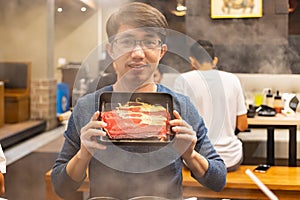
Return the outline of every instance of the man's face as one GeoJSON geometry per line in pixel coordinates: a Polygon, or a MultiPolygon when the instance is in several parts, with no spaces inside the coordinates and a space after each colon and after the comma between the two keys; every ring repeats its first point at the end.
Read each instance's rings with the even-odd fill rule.
{"type": "Polygon", "coordinates": [[[121,25],[116,36],[114,40],[108,47],[108,51],[113,59],[114,61],[113,65],[118,76],[118,81],[122,79],[126,84],[133,84],[140,85],[155,81],[153,74],[157,67],[160,60],[163,56],[167,50],[167,46],[163,44],[159,36],[155,32],[151,32],[141,29],[135,29],[134,27],[126,25],[121,25]]]}

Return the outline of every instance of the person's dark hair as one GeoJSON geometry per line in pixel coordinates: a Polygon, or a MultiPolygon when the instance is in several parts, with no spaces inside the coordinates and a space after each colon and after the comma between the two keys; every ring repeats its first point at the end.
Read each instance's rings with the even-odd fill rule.
{"type": "Polygon", "coordinates": [[[110,39],[117,34],[119,27],[124,24],[132,26],[136,28],[142,28],[146,27],[151,28],[158,28],[154,30],[157,32],[161,38],[163,42],[165,42],[166,32],[166,28],[169,26],[165,17],[160,11],[153,7],[147,4],[139,2],[131,2],[133,3],[128,3],[124,5],[116,12],[111,15],[107,22],[106,26],[106,30],[108,38],[110,39]]]}
{"type": "Polygon", "coordinates": [[[199,63],[208,62],[212,62],[215,56],[214,46],[213,45],[210,41],[204,40],[199,40],[191,46],[190,51],[190,56],[191,56],[197,59],[199,63]]]}

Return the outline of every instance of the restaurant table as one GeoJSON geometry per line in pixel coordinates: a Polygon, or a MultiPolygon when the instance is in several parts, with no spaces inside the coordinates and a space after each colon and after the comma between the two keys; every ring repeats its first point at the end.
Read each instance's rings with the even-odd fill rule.
{"type": "Polygon", "coordinates": [[[253,128],[266,128],[267,130],[267,164],[271,165],[275,165],[274,148],[275,139],[274,138],[274,130],[277,129],[288,129],[289,131],[289,160],[288,165],[291,166],[297,166],[297,126],[300,125],[300,113],[296,113],[295,115],[291,116],[287,116],[283,114],[276,114],[276,116],[272,117],[255,116],[254,118],[248,118],[248,126],[250,129],[253,128]]]}

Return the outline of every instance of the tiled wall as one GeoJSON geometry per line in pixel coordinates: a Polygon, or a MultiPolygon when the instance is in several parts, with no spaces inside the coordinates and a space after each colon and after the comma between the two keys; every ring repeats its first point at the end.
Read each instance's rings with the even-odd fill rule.
{"type": "Polygon", "coordinates": [[[39,80],[33,80],[31,84],[31,119],[44,119],[47,121],[47,125],[46,129],[49,130],[53,129],[57,126],[56,109],[56,86],[57,82],[56,79],[41,79],[39,80]]]}

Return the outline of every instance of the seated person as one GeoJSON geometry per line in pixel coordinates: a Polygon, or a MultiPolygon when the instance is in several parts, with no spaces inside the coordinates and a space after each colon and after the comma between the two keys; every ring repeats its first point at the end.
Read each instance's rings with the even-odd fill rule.
{"type": "Polygon", "coordinates": [[[242,143],[235,134],[236,129],[240,131],[246,130],[248,126],[246,105],[241,85],[239,80],[234,74],[218,70],[215,69],[218,61],[218,59],[215,55],[214,48],[210,41],[198,40],[190,49],[190,59],[193,70],[182,74],[175,82],[175,90],[188,96],[197,108],[199,112],[203,117],[208,129],[208,136],[214,145],[215,148],[224,161],[228,171],[235,171],[243,161],[243,150],[242,143]]]}

